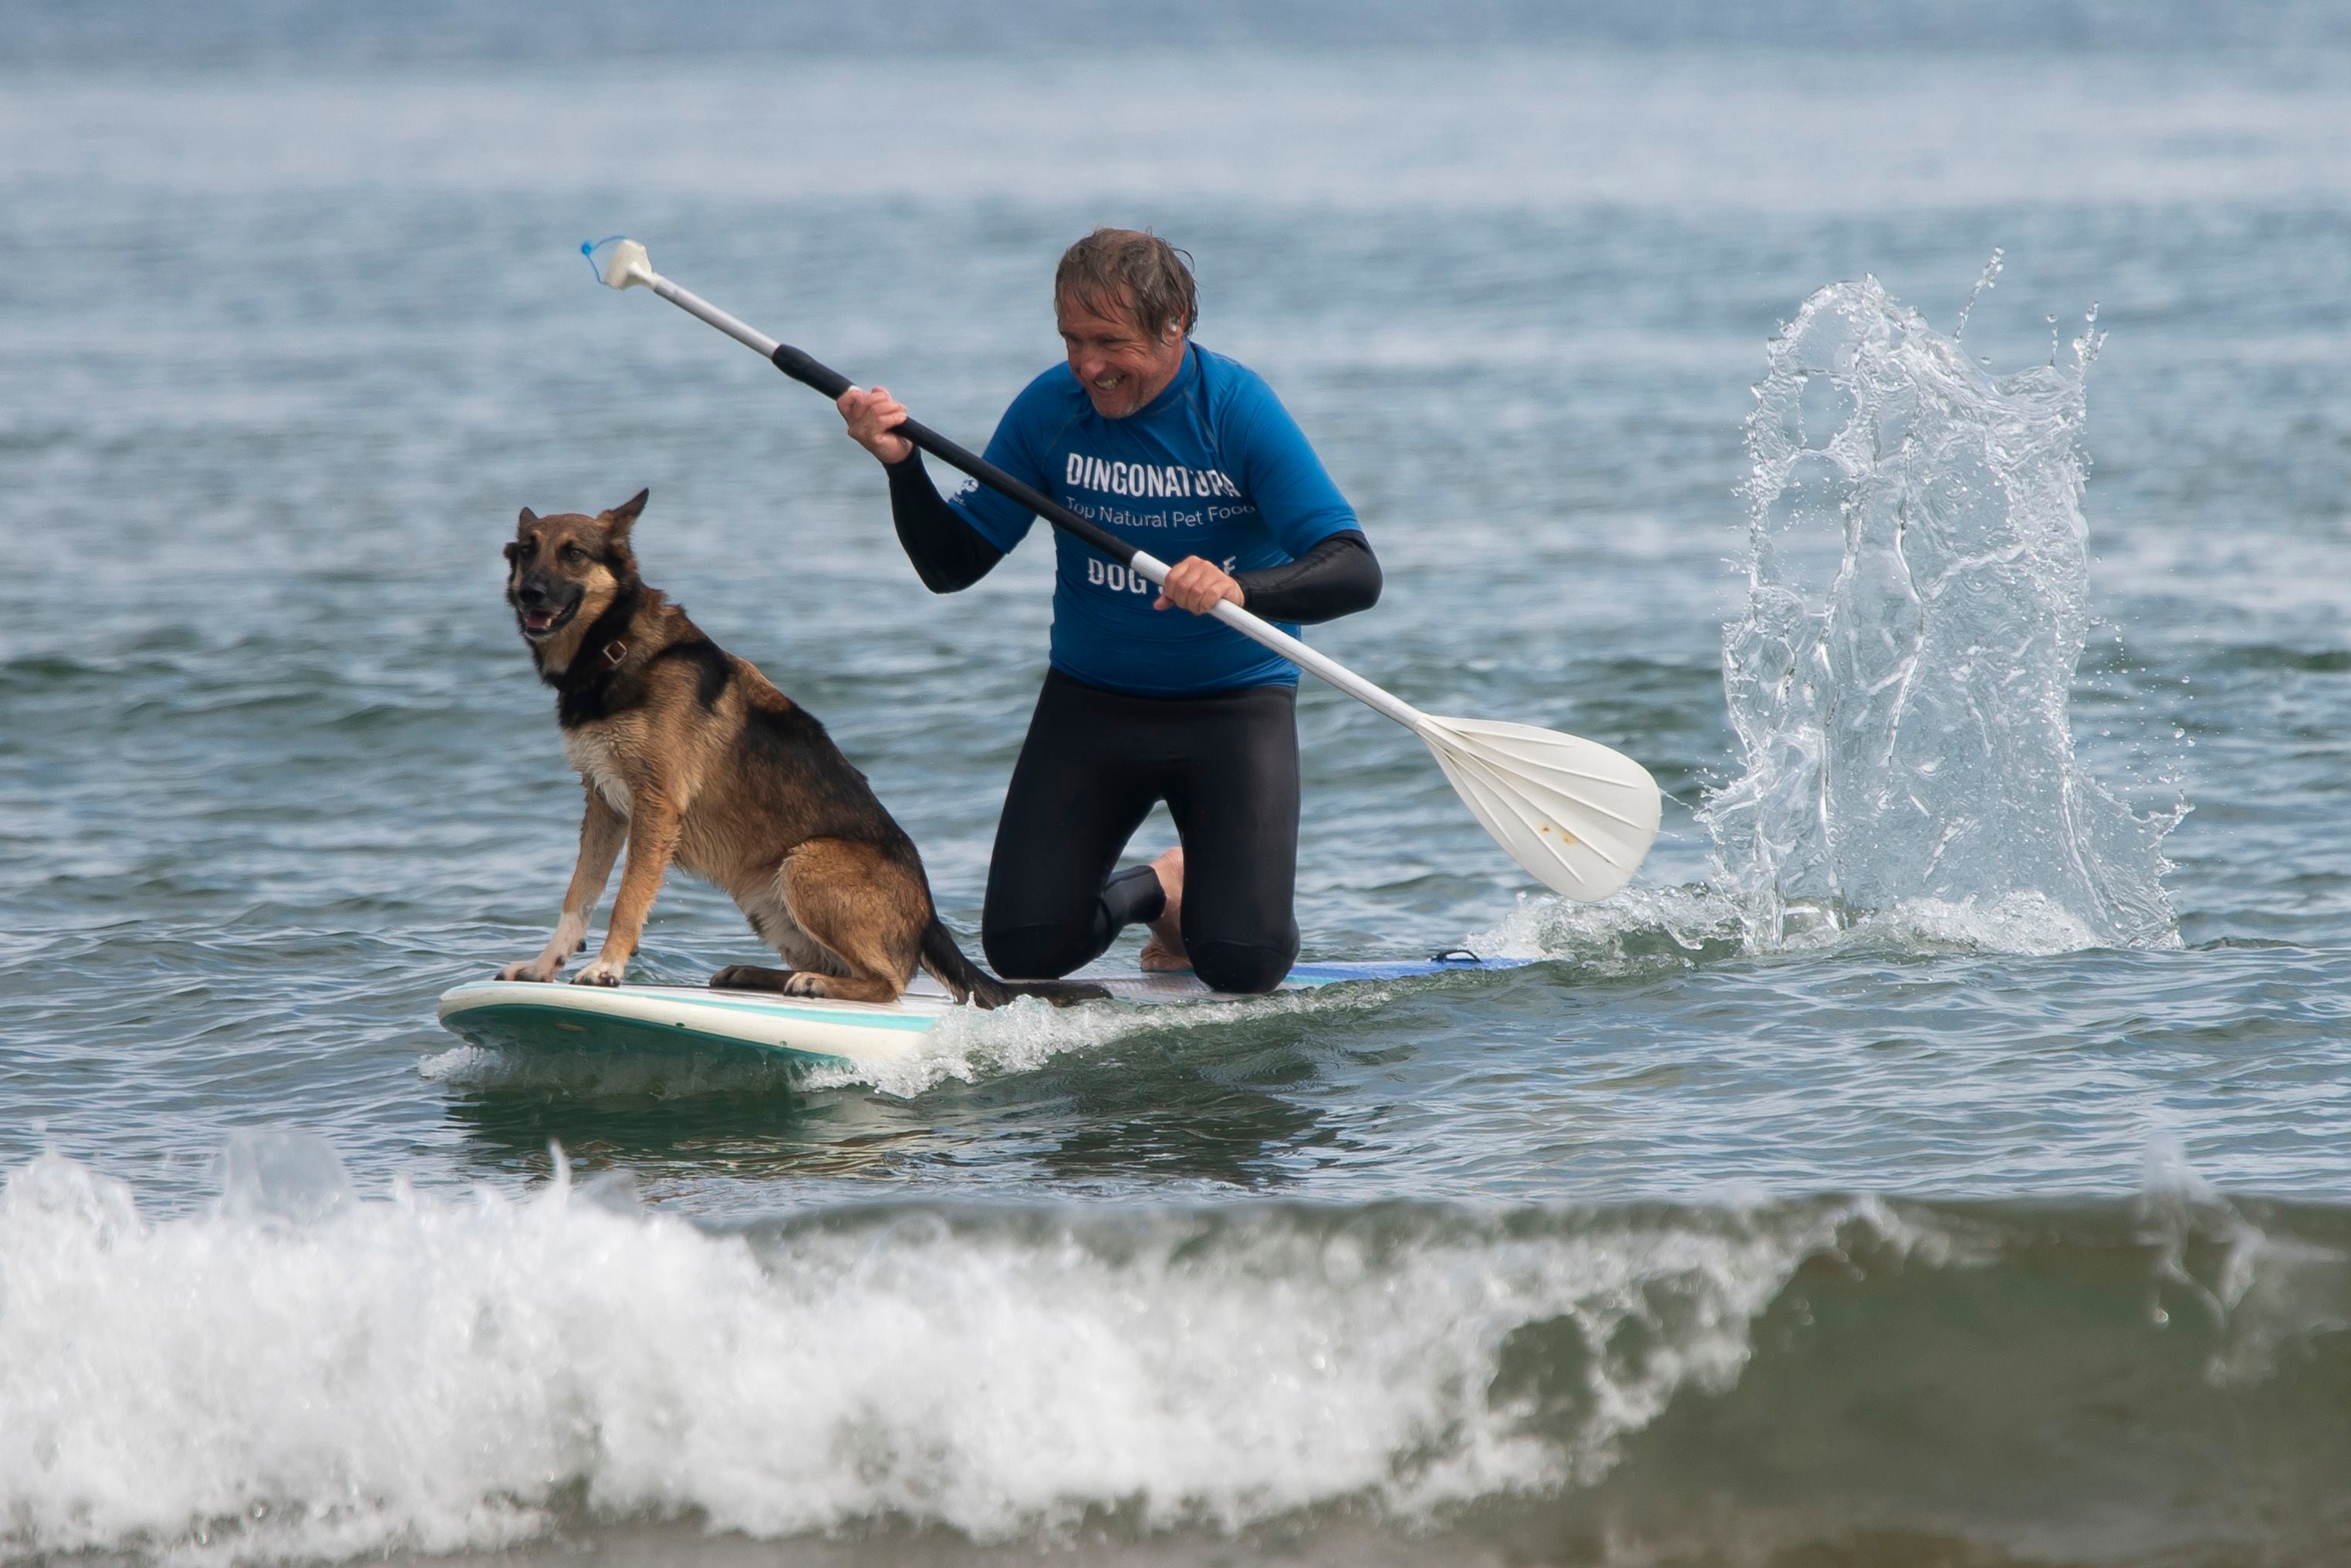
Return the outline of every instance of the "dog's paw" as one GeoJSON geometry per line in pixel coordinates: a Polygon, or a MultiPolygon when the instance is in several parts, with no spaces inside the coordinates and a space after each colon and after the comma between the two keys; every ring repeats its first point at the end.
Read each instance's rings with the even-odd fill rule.
{"type": "Polygon", "coordinates": [[[625,971],[625,962],[614,962],[600,958],[582,970],[574,979],[574,984],[616,987],[622,983],[625,971]]]}
{"type": "Polygon", "coordinates": [[[822,998],[830,994],[825,975],[801,969],[793,973],[781,988],[784,995],[803,998],[822,998]]]}
{"type": "Polygon", "coordinates": [[[558,967],[537,959],[509,963],[497,972],[496,978],[501,981],[523,981],[539,983],[550,981],[558,967]]]}

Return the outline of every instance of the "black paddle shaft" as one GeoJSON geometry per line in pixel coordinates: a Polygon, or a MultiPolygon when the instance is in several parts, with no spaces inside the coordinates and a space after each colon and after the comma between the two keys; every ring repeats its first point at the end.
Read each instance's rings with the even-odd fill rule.
{"type": "MultiPolygon", "coordinates": [[[[1105,530],[972,452],[909,417],[891,431],[1008,497],[1122,565],[1130,564],[1139,549],[1105,530]]],[[[770,360],[784,373],[836,401],[854,385],[851,380],[789,344],[778,344],[770,360]]]]}

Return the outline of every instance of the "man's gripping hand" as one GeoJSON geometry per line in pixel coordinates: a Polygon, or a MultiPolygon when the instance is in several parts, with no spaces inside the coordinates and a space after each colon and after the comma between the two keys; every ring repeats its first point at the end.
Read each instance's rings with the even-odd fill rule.
{"type": "Polygon", "coordinates": [[[1173,566],[1153,607],[1159,612],[1178,606],[1196,615],[1208,613],[1219,601],[1228,601],[1238,605],[1244,602],[1243,590],[1230,575],[1206,559],[1192,555],[1173,566]]]}
{"type": "Polygon", "coordinates": [[[883,387],[869,389],[852,388],[841,395],[836,403],[852,438],[887,465],[904,462],[914,450],[909,439],[890,433],[908,418],[908,410],[883,387]]]}

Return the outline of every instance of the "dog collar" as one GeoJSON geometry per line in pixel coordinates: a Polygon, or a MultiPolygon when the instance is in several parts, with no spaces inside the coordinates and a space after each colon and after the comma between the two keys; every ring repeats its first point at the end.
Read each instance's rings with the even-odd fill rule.
{"type": "Polygon", "coordinates": [[[602,651],[603,656],[611,667],[618,668],[627,655],[627,646],[624,642],[616,639],[606,644],[602,651]]]}

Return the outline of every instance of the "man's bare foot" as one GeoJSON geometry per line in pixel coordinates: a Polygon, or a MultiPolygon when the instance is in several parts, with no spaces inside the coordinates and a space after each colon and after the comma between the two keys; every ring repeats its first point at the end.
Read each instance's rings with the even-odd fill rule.
{"type": "Polygon", "coordinates": [[[1166,851],[1151,863],[1165,894],[1163,915],[1148,924],[1152,934],[1141,951],[1140,965],[1144,971],[1183,970],[1191,967],[1182,938],[1180,919],[1184,871],[1184,854],[1180,846],[1166,851]]]}

